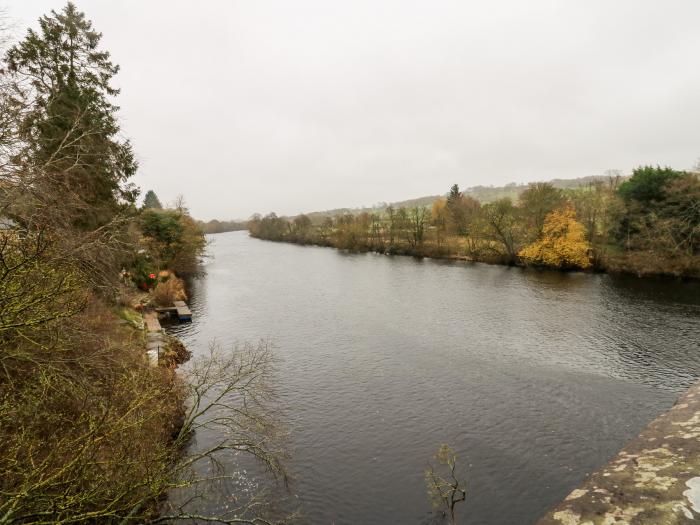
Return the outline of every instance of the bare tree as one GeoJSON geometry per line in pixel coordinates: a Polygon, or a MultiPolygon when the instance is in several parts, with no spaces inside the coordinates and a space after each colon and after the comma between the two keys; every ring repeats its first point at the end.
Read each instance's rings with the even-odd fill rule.
{"type": "Polygon", "coordinates": [[[228,465],[240,464],[240,455],[254,458],[272,478],[286,486],[289,478],[283,461],[288,457],[286,446],[286,433],[272,380],[275,368],[275,359],[268,343],[262,341],[255,345],[247,343],[237,347],[231,352],[224,352],[212,345],[209,355],[196,360],[186,376],[189,404],[183,425],[175,441],[184,448],[193,434],[203,432],[219,438],[209,441],[204,448],[189,447],[181,459],[175,463],[169,477],[173,481],[171,498],[164,504],[163,514],[153,523],[195,519],[225,523],[249,523],[253,524],[284,523],[292,519],[292,515],[265,517],[275,500],[266,489],[247,495],[237,495],[231,508],[214,516],[206,516],[196,511],[198,502],[214,485],[238,480],[237,473],[226,470],[228,465]]]}
{"type": "Polygon", "coordinates": [[[406,231],[407,240],[412,247],[415,248],[423,243],[425,229],[429,220],[430,215],[428,209],[425,207],[420,206],[411,208],[410,209],[407,215],[408,228],[406,231]]]}
{"type": "Polygon", "coordinates": [[[186,204],[184,196],[182,194],[178,194],[175,199],[171,207],[176,210],[179,214],[184,215],[189,213],[189,210],[186,204]]]}
{"type": "Polygon", "coordinates": [[[519,224],[517,215],[519,210],[515,207],[509,198],[503,198],[482,207],[482,215],[491,236],[501,243],[508,261],[511,264],[515,263],[519,246],[521,225],[519,224]]]}
{"type": "Polygon", "coordinates": [[[71,523],[84,522],[155,523],[196,520],[219,523],[286,524],[294,515],[273,516],[272,507],[276,500],[266,488],[252,493],[234,494],[233,504],[223,511],[202,511],[196,502],[214,485],[237,479],[231,468],[247,458],[257,461],[272,480],[287,484],[285,434],[272,385],[275,357],[266,342],[255,345],[244,344],[228,352],[212,347],[210,354],[195,361],[185,381],[159,382],[159,370],[150,368],[141,357],[127,363],[114,356],[113,346],[76,361],[78,372],[75,378],[51,369],[51,360],[41,369],[42,383],[56,384],[51,392],[43,393],[35,388],[26,393],[16,390],[18,408],[0,405],[0,434],[7,449],[0,459],[1,480],[0,523],[71,523]],[[75,389],[85,389],[89,396],[82,401],[80,420],[58,432],[54,426],[71,412],[68,406],[62,416],[46,411],[53,395],[64,402],[75,397],[75,389]],[[159,418],[174,419],[184,395],[189,400],[183,422],[172,438],[161,433],[168,428],[159,418]],[[96,375],[91,368],[96,359],[105,360],[105,390],[96,398],[89,382],[96,375]],[[200,448],[190,439],[199,432],[215,437],[200,448]],[[41,412],[32,418],[29,410],[41,412]],[[159,504],[167,493],[171,497],[159,504]],[[20,414],[23,420],[13,422],[20,414]]]}
{"type": "Polygon", "coordinates": [[[456,524],[456,508],[457,504],[466,500],[466,483],[459,476],[457,469],[457,454],[446,444],[442,444],[433,458],[438,462],[437,468],[430,463],[425,472],[425,476],[429,498],[435,509],[439,509],[443,516],[449,519],[450,524],[456,524]]]}

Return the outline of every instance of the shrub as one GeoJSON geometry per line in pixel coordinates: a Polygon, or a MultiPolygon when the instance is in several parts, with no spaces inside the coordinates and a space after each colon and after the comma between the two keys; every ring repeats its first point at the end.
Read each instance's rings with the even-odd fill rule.
{"type": "Polygon", "coordinates": [[[152,292],[155,303],[161,306],[171,306],[175,300],[187,300],[187,296],[185,290],[184,281],[173,275],[165,279],[160,281],[155,287],[152,292]]]}

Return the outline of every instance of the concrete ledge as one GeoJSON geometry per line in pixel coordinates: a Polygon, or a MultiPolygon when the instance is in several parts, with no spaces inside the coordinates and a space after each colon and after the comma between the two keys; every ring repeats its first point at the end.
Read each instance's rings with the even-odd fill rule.
{"type": "Polygon", "coordinates": [[[148,312],[143,315],[144,321],[148,332],[161,332],[162,328],[159,322],[157,315],[153,312],[148,312]]]}
{"type": "Polygon", "coordinates": [[[147,330],[147,356],[151,366],[158,366],[161,353],[165,346],[164,334],[161,326],[158,320],[157,314],[153,312],[144,313],[144,320],[147,330]]]}
{"type": "Polygon", "coordinates": [[[646,429],[606,465],[589,476],[581,487],[571,492],[564,501],[539,521],[537,525],[670,525],[691,523],[700,524],[700,383],[697,383],[681,396],[673,408],[653,421],[646,429]]]}

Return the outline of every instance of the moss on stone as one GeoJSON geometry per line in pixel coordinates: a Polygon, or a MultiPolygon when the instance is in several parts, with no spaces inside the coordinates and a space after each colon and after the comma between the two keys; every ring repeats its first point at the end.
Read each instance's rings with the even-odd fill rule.
{"type": "Polygon", "coordinates": [[[565,500],[538,522],[538,525],[625,525],[658,524],[670,525],[696,523],[700,520],[700,382],[687,391],[670,410],[652,422],[645,430],[606,465],[588,477],[581,487],[571,492],[565,500]]]}

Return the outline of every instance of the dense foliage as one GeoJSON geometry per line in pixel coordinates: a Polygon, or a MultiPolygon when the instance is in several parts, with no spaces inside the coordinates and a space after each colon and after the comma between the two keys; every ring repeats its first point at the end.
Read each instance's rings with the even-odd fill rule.
{"type": "Polygon", "coordinates": [[[381,252],[424,256],[465,258],[473,260],[511,264],[528,264],[566,269],[579,268],[629,272],[641,275],[657,274],[700,277],[700,182],[697,172],[676,171],[670,168],[644,166],[636,169],[626,181],[620,176],[593,179],[587,185],[562,190],[548,183],[532,183],[514,199],[505,197],[484,203],[462,193],[455,184],[446,196],[434,201],[432,207],[414,206],[326,216],[315,221],[304,215],[289,219],[279,217],[273,213],[266,216],[255,215],[249,222],[250,235],[269,240],[316,244],[354,250],[373,250],[381,252]]]}
{"type": "Polygon", "coordinates": [[[17,126],[18,136],[23,142],[20,159],[29,168],[40,169],[47,175],[35,181],[35,187],[51,205],[71,209],[70,219],[80,228],[89,230],[108,223],[112,216],[135,199],[137,191],[128,181],[137,168],[130,143],[119,138],[119,127],[116,116],[118,108],[109,101],[119,92],[110,84],[119,67],[110,62],[109,53],[98,50],[101,35],[93,30],[91,23],[71,3],[61,12],[39,18],[39,32],[30,29],[25,39],[8,50],[6,64],[13,89],[7,93],[14,106],[23,108],[17,126]]]}
{"type": "MultiPolygon", "coordinates": [[[[180,200],[173,209],[161,209],[154,194],[142,212],[133,205],[138,191],[129,181],[136,168],[129,142],[121,139],[115,107],[110,101],[119,92],[109,84],[117,68],[99,48],[100,35],[70,2],[63,10],[41,18],[39,28],[8,50],[0,81],[0,407],[0,523],[139,523],[190,518],[183,507],[163,504],[163,498],[172,488],[201,484],[205,479],[194,479],[190,469],[199,462],[214,462],[250,449],[272,473],[281,470],[270,440],[274,427],[266,423],[264,405],[271,397],[265,381],[273,360],[265,345],[244,348],[228,357],[213,357],[193,366],[189,382],[178,381],[170,368],[150,366],[145,354],[141,315],[116,301],[134,287],[126,279],[129,274],[161,275],[160,269],[170,268],[185,274],[194,273],[205,246],[203,234],[180,200]],[[213,450],[181,455],[193,426],[225,426],[213,450]],[[211,417],[211,391],[229,396],[236,413],[222,422],[221,413],[211,417]],[[183,402],[192,399],[186,412],[183,402]]],[[[242,499],[230,509],[243,520],[251,511],[242,499]]]]}
{"type": "Polygon", "coordinates": [[[36,523],[95,522],[133,515],[148,518],[167,482],[166,472],[174,455],[169,443],[181,409],[182,394],[164,370],[149,367],[143,357],[142,343],[131,331],[119,325],[109,305],[118,289],[119,268],[136,249],[127,226],[133,221],[135,190],[127,181],[137,168],[128,142],[117,139],[119,130],[113,105],[107,100],[117,92],[108,83],[117,69],[98,48],[99,35],[71,3],[62,12],[41,18],[39,32],[30,31],[25,39],[9,50],[0,95],[4,111],[0,132],[3,139],[0,157],[0,216],[6,219],[0,233],[0,437],[0,522],[5,523],[36,523]]]}
{"type": "Polygon", "coordinates": [[[181,209],[160,209],[150,208],[142,211],[140,215],[139,225],[143,236],[142,241],[152,255],[153,265],[159,269],[168,268],[183,276],[195,275],[198,271],[200,257],[204,252],[206,244],[202,231],[194,219],[181,209]]]}

